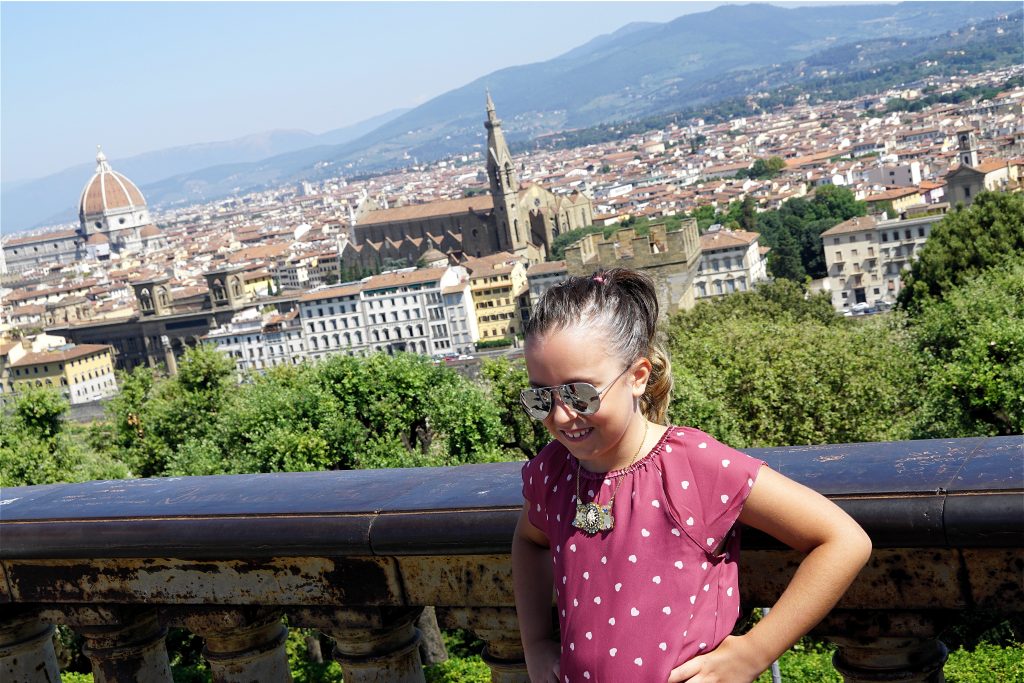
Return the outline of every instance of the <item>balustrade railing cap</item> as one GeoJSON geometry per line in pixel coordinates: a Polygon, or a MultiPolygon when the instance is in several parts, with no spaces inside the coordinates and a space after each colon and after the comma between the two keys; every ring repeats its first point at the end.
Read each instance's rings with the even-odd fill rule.
{"type": "MultiPolygon", "coordinates": [[[[39,557],[232,557],[310,554],[327,555],[507,552],[521,505],[520,462],[453,467],[140,479],[12,488],[0,492],[0,558],[39,557]]],[[[932,546],[981,538],[1004,546],[1024,539],[1021,502],[1024,437],[986,438],[851,444],[746,450],[777,470],[837,500],[874,535],[889,545],[932,546]],[[960,495],[986,498],[986,505],[947,506],[947,499],[960,495]]]]}

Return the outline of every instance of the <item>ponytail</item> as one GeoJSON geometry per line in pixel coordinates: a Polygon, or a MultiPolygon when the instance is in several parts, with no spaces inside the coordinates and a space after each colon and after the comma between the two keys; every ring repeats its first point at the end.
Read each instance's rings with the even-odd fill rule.
{"type": "Polygon", "coordinates": [[[647,419],[657,424],[665,424],[673,383],[670,358],[657,341],[651,343],[647,356],[652,368],[644,393],[641,399],[641,410],[647,419]]]}

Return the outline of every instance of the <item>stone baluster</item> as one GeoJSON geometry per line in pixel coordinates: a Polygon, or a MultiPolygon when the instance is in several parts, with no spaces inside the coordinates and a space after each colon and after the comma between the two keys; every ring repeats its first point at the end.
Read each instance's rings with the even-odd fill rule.
{"type": "Polygon", "coordinates": [[[385,608],[339,609],[321,613],[302,611],[296,615],[296,622],[322,631],[335,640],[334,659],[341,664],[346,683],[423,683],[424,677],[419,650],[421,635],[414,625],[423,607],[407,608],[385,608]]]}
{"type": "Polygon", "coordinates": [[[443,623],[448,628],[462,628],[470,631],[486,643],[482,657],[491,670],[491,683],[530,683],[515,609],[511,607],[474,607],[472,608],[447,608],[443,610],[443,623]]]}
{"type": "Polygon", "coordinates": [[[27,683],[59,681],[59,670],[53,645],[54,626],[42,622],[32,614],[8,615],[0,621],[0,680],[12,683],[27,683]]]}
{"type": "Polygon", "coordinates": [[[285,646],[287,628],[281,621],[281,612],[254,607],[214,608],[185,616],[184,622],[187,628],[205,639],[203,654],[210,666],[213,682],[218,683],[247,683],[254,681],[269,683],[290,682],[291,678],[285,646]]]}
{"type": "Polygon", "coordinates": [[[832,663],[847,683],[872,683],[882,681],[899,681],[903,683],[944,683],[943,667],[948,653],[946,646],[936,637],[943,626],[942,617],[935,617],[925,612],[865,611],[835,611],[814,632],[826,635],[838,648],[832,663]]]}
{"type": "Polygon", "coordinates": [[[86,639],[82,650],[91,662],[95,683],[171,683],[172,677],[165,642],[167,630],[160,622],[155,611],[133,612],[127,610],[119,614],[117,622],[104,625],[92,624],[74,627],[86,639]]]}

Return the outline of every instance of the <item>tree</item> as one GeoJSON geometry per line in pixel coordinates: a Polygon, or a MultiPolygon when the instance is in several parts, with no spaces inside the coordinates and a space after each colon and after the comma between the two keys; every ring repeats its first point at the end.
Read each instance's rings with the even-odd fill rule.
{"type": "Polygon", "coordinates": [[[29,431],[31,435],[39,439],[51,439],[57,436],[62,427],[63,419],[69,408],[69,403],[60,393],[52,389],[42,388],[27,388],[18,395],[15,404],[14,413],[21,424],[29,431]]]}
{"type": "Polygon", "coordinates": [[[756,231],[757,227],[757,222],[756,203],[752,196],[747,195],[743,200],[741,206],[741,212],[740,225],[743,230],[752,231],[756,231]]]}
{"type": "Polygon", "coordinates": [[[550,440],[547,430],[540,421],[535,420],[526,415],[520,404],[520,391],[529,385],[529,379],[523,361],[513,362],[504,356],[485,360],[481,368],[481,376],[487,381],[491,400],[497,404],[504,433],[504,446],[531,458],[550,440]]]}
{"type": "Polygon", "coordinates": [[[771,446],[907,439],[916,403],[906,392],[920,374],[905,336],[883,319],[855,321],[837,316],[822,296],[806,299],[803,289],[794,283],[777,281],[773,285],[697,304],[693,310],[673,316],[667,332],[676,387],[670,410],[671,421],[698,426],[738,447],[771,446]]]}
{"type": "Polygon", "coordinates": [[[104,455],[87,450],[82,427],[70,425],[63,419],[69,407],[66,400],[55,390],[44,388],[32,388],[24,391],[16,398],[14,408],[10,413],[0,414],[0,487],[44,484],[102,479],[122,478],[128,475],[127,468],[104,455]]]}
{"type": "Polygon", "coordinates": [[[865,216],[867,208],[865,202],[857,201],[853,192],[848,188],[829,184],[820,186],[816,189],[812,204],[818,219],[829,219],[834,225],[858,216],[865,216]]]}
{"type": "Polygon", "coordinates": [[[904,285],[898,297],[898,306],[914,314],[931,299],[941,299],[945,293],[986,269],[1020,257],[1024,252],[1024,195],[993,192],[983,192],[978,194],[973,204],[966,209],[958,208],[934,225],[930,236],[904,280],[904,285]]]}
{"type": "Polygon", "coordinates": [[[768,268],[774,277],[783,278],[802,283],[806,278],[807,274],[801,261],[800,254],[800,245],[788,231],[778,237],[774,246],[768,256],[768,268]]]}
{"type": "Polygon", "coordinates": [[[1024,254],[1012,262],[986,270],[961,285],[946,291],[942,299],[926,299],[907,326],[927,371],[923,390],[924,402],[915,431],[916,438],[932,438],[1020,434],[1024,431],[1024,268],[1024,254]]]}

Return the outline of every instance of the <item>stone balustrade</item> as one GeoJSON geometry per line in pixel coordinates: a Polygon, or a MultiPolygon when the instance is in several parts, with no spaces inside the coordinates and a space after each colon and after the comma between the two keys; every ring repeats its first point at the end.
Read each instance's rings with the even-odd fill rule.
{"type": "MultiPolygon", "coordinates": [[[[183,627],[205,639],[204,653],[216,682],[289,681],[283,616],[290,626],[315,628],[335,640],[334,654],[350,683],[423,681],[416,620],[425,606],[433,606],[441,628],[466,628],[486,643],[483,655],[496,682],[526,682],[511,586],[510,541],[521,504],[519,462],[442,468],[145,479],[12,488],[0,491],[0,681],[59,681],[52,640],[54,624],[65,624],[81,635],[97,682],[171,682],[165,636],[169,627],[183,627]]],[[[847,595],[814,632],[838,644],[834,664],[847,681],[941,681],[946,649],[937,636],[968,610],[984,609],[1014,613],[1024,610],[1024,438],[1001,437],[750,450],[777,470],[828,495],[865,526],[875,543],[874,555],[847,595]]],[[[745,607],[773,604],[802,558],[754,530],[745,531],[740,587],[745,607]]]]}

